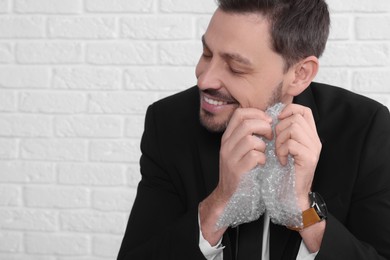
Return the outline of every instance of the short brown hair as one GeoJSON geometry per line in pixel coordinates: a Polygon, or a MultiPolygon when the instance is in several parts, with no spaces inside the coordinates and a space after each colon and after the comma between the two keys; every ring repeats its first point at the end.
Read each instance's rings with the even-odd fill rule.
{"type": "Polygon", "coordinates": [[[328,7],[325,0],[217,0],[218,6],[222,11],[236,13],[259,13],[265,16],[270,22],[270,32],[272,40],[272,46],[273,50],[284,58],[286,67],[288,69],[297,62],[302,59],[312,55],[320,57],[324,51],[329,33],[330,21],[328,7]]]}

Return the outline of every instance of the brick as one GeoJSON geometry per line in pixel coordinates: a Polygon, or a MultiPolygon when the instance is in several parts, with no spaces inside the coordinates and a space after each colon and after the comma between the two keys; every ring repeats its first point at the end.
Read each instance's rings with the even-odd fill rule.
{"type": "Polygon", "coordinates": [[[1,89],[0,96],[0,112],[15,112],[17,109],[17,97],[16,93],[8,91],[2,90],[1,89]]]}
{"type": "Polygon", "coordinates": [[[8,162],[4,161],[0,161],[0,183],[54,183],[56,179],[54,164],[50,163],[37,163],[33,162],[11,161],[8,162]]]}
{"type": "Polygon", "coordinates": [[[73,212],[61,212],[60,217],[61,227],[63,231],[90,233],[97,233],[118,234],[122,234],[126,226],[128,213],[105,213],[93,211],[75,211],[73,212]]]}
{"type": "Polygon", "coordinates": [[[75,64],[83,62],[82,47],[81,43],[65,42],[50,42],[28,42],[18,43],[16,46],[16,58],[18,62],[25,64],[59,64],[66,63],[75,64]]]}
{"type": "Polygon", "coordinates": [[[178,91],[183,90],[191,86],[196,82],[195,73],[195,69],[192,67],[135,67],[124,70],[124,85],[125,89],[134,90],[161,90],[159,91],[173,90],[178,91]]]}
{"type": "Polygon", "coordinates": [[[347,40],[352,38],[352,30],[353,26],[352,17],[344,15],[331,15],[331,25],[329,37],[330,40],[347,40]]]}
{"type": "Polygon", "coordinates": [[[327,68],[320,68],[320,69],[314,81],[320,82],[337,86],[348,89],[350,89],[350,83],[348,69],[329,68],[325,67],[327,68]]]}
{"type": "Polygon", "coordinates": [[[376,70],[369,69],[371,70],[361,70],[353,72],[353,89],[361,93],[379,93],[390,94],[390,90],[388,86],[388,83],[390,79],[390,74],[388,69],[380,69],[376,70]]]}
{"type": "Polygon", "coordinates": [[[43,137],[52,136],[52,128],[51,117],[45,116],[40,116],[18,115],[0,115],[0,136],[17,137],[15,136],[21,137],[19,136],[26,137],[43,137]]]}
{"type": "MultiPolygon", "coordinates": [[[[8,186],[2,185],[0,185],[0,206],[20,206],[21,204],[22,199],[21,194],[21,189],[20,187],[7,185],[8,186]]],[[[0,248],[1,246],[1,242],[0,243],[0,248]]],[[[1,236],[0,239],[1,240],[1,236]]]]}
{"type": "Polygon", "coordinates": [[[50,38],[67,38],[90,39],[105,39],[116,38],[117,36],[115,18],[99,17],[54,17],[48,19],[48,32],[50,38]]]}
{"type": "Polygon", "coordinates": [[[108,69],[102,68],[93,68],[87,67],[85,68],[55,68],[53,75],[53,87],[60,89],[85,90],[117,90],[121,88],[121,70],[113,68],[108,69]]]}
{"type": "Polygon", "coordinates": [[[0,13],[5,13],[9,11],[9,0],[0,0],[0,13]]]}
{"type": "Polygon", "coordinates": [[[127,38],[134,39],[163,40],[169,39],[170,40],[177,39],[175,40],[190,39],[193,37],[193,28],[192,21],[191,17],[185,16],[132,16],[120,20],[121,32],[122,37],[127,38]]]}
{"type": "Polygon", "coordinates": [[[390,65],[390,45],[383,43],[350,43],[332,42],[328,42],[327,49],[322,58],[321,64],[324,66],[349,66],[353,67],[360,66],[381,66],[390,65]]]}
{"type": "MultiPolygon", "coordinates": [[[[17,146],[17,142],[16,140],[6,139],[0,138],[0,159],[15,159],[17,156],[18,150],[17,146]]],[[[0,175],[1,177],[1,173],[0,175]]]]}
{"type": "Polygon", "coordinates": [[[59,93],[51,92],[25,92],[21,94],[19,105],[21,111],[31,113],[77,113],[84,112],[86,107],[86,96],[82,93],[69,93],[57,92],[59,93]]]}
{"type": "Polygon", "coordinates": [[[98,210],[114,212],[123,212],[127,213],[131,210],[136,194],[136,189],[126,189],[110,188],[112,189],[99,190],[95,190],[92,194],[92,207],[98,210]]]}
{"type": "Polygon", "coordinates": [[[182,1],[178,0],[161,0],[161,11],[166,12],[173,12],[194,13],[211,13],[215,11],[216,7],[217,7],[215,2],[213,1],[206,0],[202,0],[187,2],[182,1]]]}
{"type": "Polygon", "coordinates": [[[159,64],[169,65],[194,66],[197,64],[199,59],[202,52],[202,47],[200,42],[195,43],[193,42],[167,42],[163,43],[160,43],[158,53],[159,60],[159,64]]]}
{"type": "Polygon", "coordinates": [[[14,54],[12,45],[8,43],[0,43],[0,63],[10,63],[14,61],[14,54]]]}
{"type": "Polygon", "coordinates": [[[66,116],[64,117],[57,117],[55,121],[55,131],[57,136],[64,137],[120,137],[122,134],[122,121],[119,117],[105,116],[66,116]]]}
{"type": "MultiPolygon", "coordinates": [[[[5,254],[7,253],[1,254],[0,252],[0,259],[12,260],[57,260],[57,257],[38,255],[29,255],[25,253],[21,254],[5,254]]],[[[70,260],[68,259],[70,258],[66,259],[64,260],[70,260]]],[[[96,259],[94,260],[98,260],[100,259],[96,259]]]]}
{"type": "Polygon", "coordinates": [[[144,116],[142,116],[134,115],[126,119],[125,130],[125,135],[126,137],[141,138],[144,128],[144,116]]]}
{"type": "Polygon", "coordinates": [[[38,187],[26,187],[24,190],[24,199],[26,206],[30,207],[39,208],[57,208],[61,209],[78,208],[82,208],[89,207],[89,191],[85,188],[80,188],[53,186],[42,186],[38,187]]]}
{"type": "Polygon", "coordinates": [[[387,0],[365,1],[367,0],[346,0],[342,1],[336,0],[328,0],[327,3],[331,13],[338,12],[386,12],[390,11],[390,2],[387,0]]]}
{"type": "Polygon", "coordinates": [[[116,164],[100,164],[96,163],[90,164],[81,164],[63,163],[58,164],[58,182],[61,184],[75,185],[110,186],[124,185],[126,182],[125,169],[123,166],[116,164]]]}
{"type": "Polygon", "coordinates": [[[357,38],[361,40],[390,40],[390,29],[389,31],[390,23],[390,16],[389,15],[385,16],[365,16],[357,17],[355,26],[356,30],[357,38]]]}
{"type": "Polygon", "coordinates": [[[92,141],[90,145],[90,154],[91,152],[90,158],[92,161],[103,162],[121,162],[125,163],[132,162],[138,162],[140,157],[139,144],[139,140],[124,140],[106,141],[92,141]]]}
{"type": "Polygon", "coordinates": [[[141,179],[140,168],[139,164],[137,163],[133,163],[128,166],[126,177],[127,177],[127,182],[130,187],[137,187],[141,179]]]}
{"type": "Polygon", "coordinates": [[[21,141],[20,145],[21,153],[21,158],[31,160],[38,160],[61,161],[85,161],[87,157],[87,146],[85,140],[64,140],[42,139],[27,139],[21,141]]]}
{"type": "MultiPolygon", "coordinates": [[[[102,258],[97,256],[93,256],[87,255],[89,256],[79,256],[78,255],[77,260],[102,260],[102,258]]],[[[59,257],[54,260],[73,260],[72,257],[59,257]]]]}
{"type": "Polygon", "coordinates": [[[145,13],[153,11],[153,0],[134,1],[122,0],[86,0],[86,10],[92,12],[97,12],[101,13],[108,12],[113,12],[126,13],[130,12],[145,13]]]}
{"type": "Polygon", "coordinates": [[[9,88],[45,88],[49,87],[50,83],[50,70],[46,68],[35,68],[29,67],[20,66],[16,67],[4,67],[0,68],[0,87],[9,88]]]}
{"type": "MultiPolygon", "coordinates": [[[[23,247],[23,237],[22,233],[10,232],[6,232],[2,231],[1,233],[0,231],[0,252],[5,252],[14,253],[21,252],[23,247]]],[[[0,257],[0,259],[6,259],[1,257],[0,257]]]]}
{"type": "Polygon", "coordinates": [[[56,231],[58,226],[58,213],[54,211],[48,210],[26,209],[6,209],[0,208],[0,228],[6,230],[19,230],[42,231],[56,231]]]}
{"type": "Polygon", "coordinates": [[[164,92],[159,92],[158,95],[158,100],[163,99],[170,96],[175,94],[177,92],[175,91],[166,91],[164,92]]]}
{"type": "Polygon", "coordinates": [[[112,42],[108,43],[93,43],[87,44],[87,51],[86,56],[87,62],[94,64],[117,65],[149,65],[155,63],[155,46],[150,43],[145,43],[139,42],[135,43],[127,42],[112,42]]]}
{"type": "Polygon", "coordinates": [[[122,236],[114,235],[103,235],[105,236],[99,235],[101,236],[94,236],[92,240],[92,251],[93,255],[104,257],[111,257],[111,259],[114,259],[117,255],[123,238],[122,236]]]}
{"type": "Polygon", "coordinates": [[[4,17],[0,17],[0,38],[41,38],[45,37],[45,22],[43,17],[25,17],[9,16],[4,17]]]}
{"type": "Polygon", "coordinates": [[[61,0],[14,0],[14,8],[17,13],[43,13],[52,14],[50,13],[57,14],[76,14],[81,12],[83,8],[82,0],[69,0],[65,1],[61,0]]]}
{"type": "Polygon", "coordinates": [[[26,243],[26,249],[27,253],[34,254],[45,254],[62,255],[75,256],[88,254],[89,250],[89,240],[87,235],[65,234],[34,234],[30,233],[32,234],[27,234],[25,239],[26,243]]]}
{"type": "Polygon", "coordinates": [[[118,114],[144,114],[149,104],[157,100],[157,95],[153,93],[149,92],[116,92],[114,93],[92,93],[89,95],[88,108],[88,113],[95,113],[118,114]]]}

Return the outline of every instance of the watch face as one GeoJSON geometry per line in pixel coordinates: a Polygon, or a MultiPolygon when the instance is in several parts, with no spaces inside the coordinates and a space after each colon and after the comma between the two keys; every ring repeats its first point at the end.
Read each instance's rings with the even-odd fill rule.
{"type": "Polygon", "coordinates": [[[314,192],[310,192],[309,195],[312,205],[313,209],[314,208],[321,219],[326,219],[328,214],[327,208],[325,202],[321,196],[318,193],[314,192]]]}

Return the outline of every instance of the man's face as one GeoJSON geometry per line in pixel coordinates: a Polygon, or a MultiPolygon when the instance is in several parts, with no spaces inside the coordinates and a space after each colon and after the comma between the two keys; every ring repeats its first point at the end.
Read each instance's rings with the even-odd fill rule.
{"type": "Polygon", "coordinates": [[[269,106],[277,102],[292,103],[292,97],[286,94],[290,71],[284,72],[284,62],[281,56],[272,50],[270,38],[268,21],[259,14],[236,14],[224,12],[218,9],[213,16],[207,30],[202,39],[203,45],[203,53],[196,67],[196,75],[200,92],[200,118],[203,125],[211,131],[224,131],[235,110],[240,107],[245,108],[250,107],[264,110],[269,106]]]}

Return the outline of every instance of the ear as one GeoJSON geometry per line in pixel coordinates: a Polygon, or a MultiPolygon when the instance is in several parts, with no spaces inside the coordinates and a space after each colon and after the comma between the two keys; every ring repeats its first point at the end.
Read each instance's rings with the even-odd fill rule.
{"type": "Polygon", "coordinates": [[[317,74],[319,66],[319,62],[317,57],[313,56],[310,56],[293,65],[290,69],[291,77],[290,85],[288,89],[289,95],[296,96],[303,92],[310,84],[314,78],[317,74]]]}

